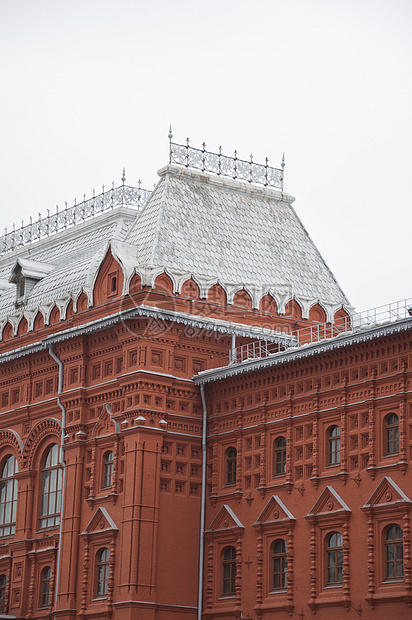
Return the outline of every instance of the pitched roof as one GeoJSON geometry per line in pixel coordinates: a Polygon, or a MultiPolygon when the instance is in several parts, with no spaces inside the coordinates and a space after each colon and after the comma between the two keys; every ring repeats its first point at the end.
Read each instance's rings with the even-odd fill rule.
{"type": "Polygon", "coordinates": [[[190,273],[205,278],[217,278],[221,281],[272,290],[279,296],[295,296],[331,304],[348,304],[348,300],[305,229],[292,206],[294,198],[278,191],[172,165],[159,170],[160,181],[126,238],[127,242],[137,244],[140,263],[149,266],[157,266],[190,273]]]}
{"type": "Polygon", "coordinates": [[[243,286],[251,292],[256,308],[264,294],[270,292],[278,302],[278,308],[294,295],[305,307],[319,301],[327,308],[337,308],[348,301],[292,207],[293,197],[280,191],[171,164],[159,170],[160,179],[143,209],[137,212],[129,208],[119,207],[43,239],[18,248],[0,258],[0,324],[9,316],[15,314],[16,288],[8,283],[17,260],[22,264],[55,266],[50,272],[44,271],[41,278],[29,292],[25,307],[28,311],[76,296],[84,289],[90,288],[110,241],[117,240],[116,256],[129,277],[134,268],[144,274],[149,283],[155,281],[153,275],[165,269],[179,282],[183,274],[194,277],[203,287],[219,281],[232,295],[243,286]]]}

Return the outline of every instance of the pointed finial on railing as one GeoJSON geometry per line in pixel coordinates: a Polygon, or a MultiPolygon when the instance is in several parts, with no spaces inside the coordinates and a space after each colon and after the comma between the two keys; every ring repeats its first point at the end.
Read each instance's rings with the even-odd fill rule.
{"type": "Polygon", "coordinates": [[[169,127],[169,131],[168,135],[169,141],[171,141],[173,137],[172,128],[171,123],[169,127]]]}
{"type": "Polygon", "coordinates": [[[285,166],[285,153],[283,152],[282,160],[281,165],[282,170],[284,170],[285,166]]]}
{"type": "Polygon", "coordinates": [[[125,170],[125,166],[123,169],[122,179],[121,177],[122,183],[124,186],[126,179],[125,170]]]}

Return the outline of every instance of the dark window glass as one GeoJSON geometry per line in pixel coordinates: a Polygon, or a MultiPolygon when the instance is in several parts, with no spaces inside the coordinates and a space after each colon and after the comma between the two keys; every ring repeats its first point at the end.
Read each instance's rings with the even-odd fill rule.
{"type": "Polygon", "coordinates": [[[40,607],[50,607],[50,593],[51,571],[51,567],[45,567],[42,571],[41,575],[40,592],[40,607]]]}
{"type": "Polygon", "coordinates": [[[6,575],[2,574],[4,575],[0,575],[0,613],[7,613],[6,595],[7,579],[6,575]]]}
{"type": "Polygon", "coordinates": [[[280,437],[275,440],[275,475],[285,474],[286,469],[286,440],[284,437],[280,437]]]}
{"type": "Polygon", "coordinates": [[[402,528],[398,525],[391,525],[387,530],[385,540],[386,575],[385,576],[387,580],[396,579],[403,579],[404,574],[403,559],[403,535],[402,528]]]}
{"type": "Polygon", "coordinates": [[[394,454],[398,454],[399,450],[399,437],[398,416],[395,414],[391,414],[386,418],[385,431],[386,437],[386,441],[385,454],[388,455],[394,454]]]}
{"type": "Polygon", "coordinates": [[[326,558],[327,560],[327,584],[339,584],[343,582],[343,558],[342,539],[342,535],[336,531],[328,535],[327,540],[326,558]]]}
{"type": "Polygon", "coordinates": [[[13,535],[15,531],[18,485],[17,481],[13,475],[18,472],[17,459],[13,456],[8,456],[3,462],[0,475],[0,536],[6,536],[13,535]]]}
{"type": "Polygon", "coordinates": [[[104,454],[103,461],[103,479],[102,484],[103,488],[108,488],[112,486],[113,480],[113,461],[114,459],[113,452],[109,451],[104,454]]]}
{"type": "Polygon", "coordinates": [[[98,551],[97,555],[96,570],[96,597],[102,597],[107,596],[108,590],[109,568],[109,558],[110,556],[109,549],[103,548],[98,551]]]}
{"type": "Polygon", "coordinates": [[[273,577],[272,589],[282,589],[286,588],[287,584],[287,557],[286,553],[287,549],[286,542],[281,539],[275,541],[272,546],[272,555],[273,577]]]}
{"type": "Polygon", "coordinates": [[[54,444],[48,448],[45,457],[42,472],[41,504],[40,515],[40,528],[52,527],[59,525],[60,521],[61,501],[62,475],[62,471],[59,462],[59,456],[60,450],[58,444],[54,444]]]}
{"type": "Polygon", "coordinates": [[[226,484],[231,485],[236,483],[236,457],[237,453],[235,448],[230,448],[226,453],[226,484]]]}
{"type": "Polygon", "coordinates": [[[236,565],[236,549],[233,547],[228,547],[223,550],[222,571],[223,569],[223,586],[222,591],[223,595],[235,595],[236,565]]]}
{"type": "Polygon", "coordinates": [[[329,465],[336,465],[340,463],[340,428],[337,426],[333,426],[329,431],[329,465]]]}

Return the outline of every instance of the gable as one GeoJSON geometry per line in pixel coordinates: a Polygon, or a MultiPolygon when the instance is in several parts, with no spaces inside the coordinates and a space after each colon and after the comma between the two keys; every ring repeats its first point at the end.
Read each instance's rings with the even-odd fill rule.
{"type": "Polygon", "coordinates": [[[117,531],[118,528],[105,507],[98,507],[92,518],[82,534],[87,534],[100,533],[108,531],[117,531]]]}
{"type": "Polygon", "coordinates": [[[110,406],[109,404],[105,404],[100,415],[98,420],[93,429],[92,434],[92,438],[102,437],[110,435],[114,433],[119,434],[120,432],[120,427],[118,422],[113,419],[111,412],[110,406]]]}
{"type": "Polygon", "coordinates": [[[112,253],[111,248],[109,248],[104,258],[100,264],[93,288],[93,301],[94,305],[99,305],[110,299],[117,297],[122,294],[124,277],[120,263],[115,258],[112,253]]]}
{"type": "Polygon", "coordinates": [[[209,527],[206,531],[207,533],[218,532],[226,531],[236,529],[244,529],[243,525],[232,510],[228,505],[224,504],[221,508],[209,527]]]}
{"type": "Polygon", "coordinates": [[[269,500],[264,509],[258,518],[254,525],[259,525],[272,524],[283,521],[297,521],[293,515],[284,504],[277,495],[273,495],[269,500]]]}
{"type": "Polygon", "coordinates": [[[332,486],[326,486],[310,512],[307,516],[308,517],[324,516],[343,512],[347,513],[351,513],[350,509],[344,501],[334,489],[332,486]]]}
{"type": "Polygon", "coordinates": [[[412,502],[409,498],[389,476],[385,476],[379,484],[365,505],[361,509],[375,509],[393,507],[411,506],[412,502]]]}

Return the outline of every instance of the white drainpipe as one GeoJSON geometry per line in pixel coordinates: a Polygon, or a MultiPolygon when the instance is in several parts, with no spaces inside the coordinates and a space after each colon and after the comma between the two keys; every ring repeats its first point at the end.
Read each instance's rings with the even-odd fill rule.
{"type": "MultiPolygon", "coordinates": [[[[66,468],[64,458],[64,443],[66,420],[66,410],[59,397],[57,399],[57,403],[61,410],[62,414],[61,448],[60,453],[60,464],[63,470],[62,488],[60,521],[59,538],[59,542],[57,558],[55,592],[54,611],[56,614],[57,607],[61,559],[61,548],[62,536],[63,514],[65,494],[66,468]]],[[[63,363],[53,351],[53,345],[49,345],[49,354],[58,365],[59,369],[58,382],[58,395],[60,395],[63,391],[63,369],[64,371],[63,363]]],[[[55,613],[53,618],[56,618],[55,613]]]]}

